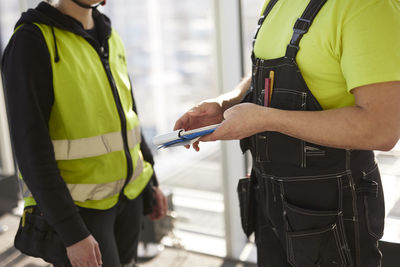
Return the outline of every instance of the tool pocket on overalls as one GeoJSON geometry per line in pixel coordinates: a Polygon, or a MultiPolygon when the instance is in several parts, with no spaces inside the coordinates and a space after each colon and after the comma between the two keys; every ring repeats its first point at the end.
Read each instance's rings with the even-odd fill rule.
{"type": "Polygon", "coordinates": [[[14,246],[23,253],[30,256],[41,258],[46,261],[54,264],[63,265],[68,261],[65,247],[61,239],[52,227],[47,222],[37,207],[26,207],[24,211],[21,221],[14,240],[14,246]]]}
{"type": "Polygon", "coordinates": [[[241,223],[243,230],[248,238],[255,230],[255,194],[253,186],[253,178],[243,178],[239,180],[237,188],[240,210],[241,223]]]}
{"type": "Polygon", "coordinates": [[[313,176],[295,178],[282,181],[283,195],[283,213],[286,224],[287,256],[290,263],[294,266],[302,267],[315,266],[321,266],[325,267],[334,266],[348,266],[350,257],[348,246],[346,242],[343,224],[342,212],[340,204],[342,186],[341,175],[313,176]]]}
{"type": "Polygon", "coordinates": [[[337,223],[338,211],[318,211],[301,208],[290,204],[286,202],[284,204],[287,223],[287,237],[288,261],[295,266],[303,267],[314,266],[346,266],[346,260],[340,247],[341,243],[337,223]]]}
{"type": "Polygon", "coordinates": [[[385,212],[385,208],[383,192],[379,170],[378,166],[375,164],[373,168],[364,172],[362,182],[356,186],[356,190],[358,195],[362,195],[364,203],[365,211],[366,222],[369,234],[378,240],[383,236],[384,224],[385,212]]]}
{"type": "MultiPolygon", "coordinates": [[[[304,167],[306,166],[305,149],[305,142],[302,140],[288,136],[278,132],[267,132],[266,138],[267,144],[267,149],[266,149],[268,161],[276,163],[290,163],[299,166],[304,167]]],[[[283,88],[274,88],[271,100],[271,107],[286,110],[304,110],[306,106],[307,93],[283,88]]]]}

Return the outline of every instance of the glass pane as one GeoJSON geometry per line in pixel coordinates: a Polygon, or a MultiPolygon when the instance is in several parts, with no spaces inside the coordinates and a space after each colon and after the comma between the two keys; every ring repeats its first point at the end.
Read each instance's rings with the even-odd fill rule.
{"type": "MultiPolygon", "coordinates": [[[[241,0],[242,40],[244,73],[246,75],[251,72],[251,68],[252,62],[251,63],[252,44],[254,36],[256,31],[257,25],[258,20],[260,16],[261,10],[264,0],[241,0]]],[[[246,260],[250,262],[256,262],[257,258],[256,249],[254,243],[254,233],[249,240],[252,245],[251,253],[249,252],[246,260]]],[[[251,155],[248,150],[246,153],[246,159],[247,173],[250,174],[251,173],[252,159],[251,155]]]]}
{"type": "Polygon", "coordinates": [[[400,194],[399,196],[400,188],[400,141],[392,151],[386,152],[376,152],[376,157],[381,173],[381,177],[383,185],[385,198],[385,209],[386,213],[385,224],[385,230],[383,240],[393,242],[400,243],[400,194]]]}
{"type": "Polygon", "coordinates": [[[243,47],[244,62],[245,74],[249,73],[251,70],[251,61],[252,43],[255,33],[257,27],[257,23],[260,16],[262,7],[264,0],[241,0],[242,15],[243,47]]]}
{"type": "Polygon", "coordinates": [[[20,9],[19,2],[17,1],[0,1],[0,28],[1,38],[0,49],[4,49],[7,43],[13,32],[15,23],[16,23],[20,15],[20,9]]]}
{"type": "MultiPolygon", "coordinates": [[[[0,80],[0,176],[2,175],[6,176],[11,175],[15,172],[8,129],[6,111],[3,92],[1,78],[0,80]]],[[[11,35],[12,35],[14,26],[20,14],[19,4],[18,1],[1,1],[0,4],[0,58],[7,43],[11,35]]]]}
{"type": "Polygon", "coordinates": [[[6,119],[5,106],[3,96],[3,92],[2,88],[1,79],[0,80],[0,178],[1,180],[1,176],[6,175],[5,170],[7,163],[10,159],[11,155],[7,153],[6,149],[6,147],[8,151],[10,149],[8,135],[7,123],[6,119]]]}
{"type": "MultiPolygon", "coordinates": [[[[177,118],[200,101],[216,96],[218,92],[215,71],[217,65],[214,48],[213,1],[179,0],[114,0],[108,2],[104,9],[111,19],[114,26],[121,36],[126,46],[129,71],[132,79],[133,87],[144,134],[155,155],[157,175],[163,187],[173,192],[174,207],[178,215],[178,219],[175,224],[180,233],[199,233],[218,238],[222,245],[216,248],[223,252],[216,251],[209,245],[191,248],[196,250],[209,249],[205,253],[223,254],[225,249],[224,243],[223,202],[221,183],[221,169],[219,144],[201,144],[200,154],[180,147],[158,150],[151,143],[152,138],[156,135],[171,131],[177,118]]],[[[187,249],[192,245],[200,244],[199,240],[184,244],[187,249]]]]}

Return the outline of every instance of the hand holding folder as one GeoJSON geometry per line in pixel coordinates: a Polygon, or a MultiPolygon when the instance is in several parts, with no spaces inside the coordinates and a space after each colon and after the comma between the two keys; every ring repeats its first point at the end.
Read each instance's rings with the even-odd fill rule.
{"type": "Polygon", "coordinates": [[[153,144],[161,148],[165,148],[175,146],[180,146],[189,145],[195,142],[202,136],[212,133],[220,124],[217,124],[187,131],[180,129],[169,133],[158,135],[153,138],[153,144]]]}

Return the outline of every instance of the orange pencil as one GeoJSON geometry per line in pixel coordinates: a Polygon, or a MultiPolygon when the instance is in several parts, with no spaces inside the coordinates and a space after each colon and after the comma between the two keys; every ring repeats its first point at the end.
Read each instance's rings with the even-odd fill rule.
{"type": "Polygon", "coordinates": [[[272,99],[272,92],[274,84],[274,71],[271,70],[269,74],[270,83],[269,94],[270,94],[269,97],[269,105],[268,105],[269,107],[272,99]]]}

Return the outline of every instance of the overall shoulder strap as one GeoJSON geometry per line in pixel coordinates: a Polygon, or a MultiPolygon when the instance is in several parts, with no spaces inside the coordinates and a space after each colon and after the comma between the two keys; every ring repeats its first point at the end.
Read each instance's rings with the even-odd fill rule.
{"type": "Polygon", "coordinates": [[[295,59],[296,55],[299,50],[299,43],[302,38],[308,31],[314,19],[321,9],[327,0],[311,0],[300,18],[297,19],[293,28],[293,34],[290,42],[287,47],[285,56],[291,58],[295,59]]]}
{"type": "Polygon", "coordinates": [[[266,7],[263,14],[260,18],[258,22],[258,24],[255,35],[252,42],[253,51],[252,52],[252,58],[253,62],[255,61],[254,48],[255,42],[258,35],[260,29],[266,18],[269,14],[272,9],[278,1],[279,0],[270,0],[270,1],[266,7]]]}

